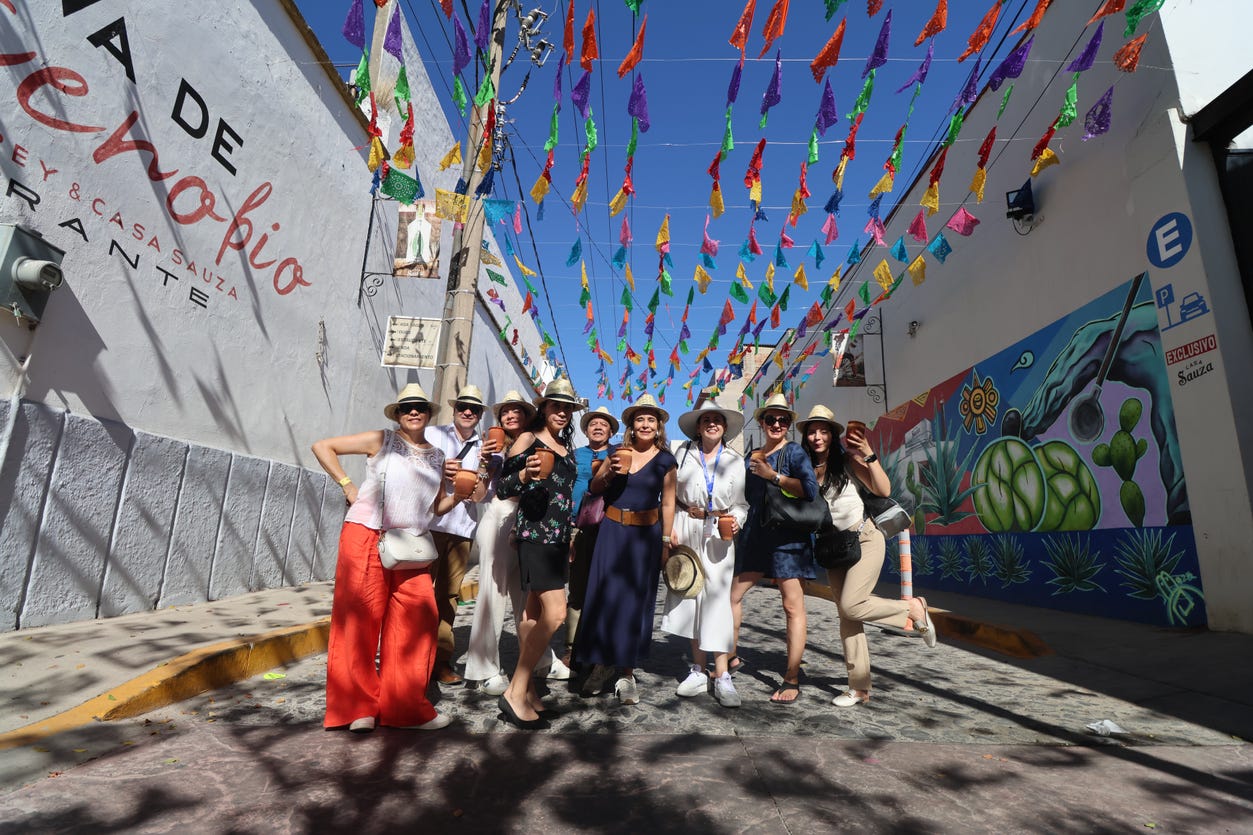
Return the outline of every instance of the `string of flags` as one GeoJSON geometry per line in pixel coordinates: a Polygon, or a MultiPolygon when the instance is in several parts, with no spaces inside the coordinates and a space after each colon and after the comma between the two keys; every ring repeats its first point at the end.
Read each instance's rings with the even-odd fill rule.
{"type": "MultiPolygon", "coordinates": [[[[818,97],[786,216],[772,227],[763,198],[767,184],[765,135],[757,137],[743,170],[749,209],[746,232],[739,248],[722,246],[711,227],[727,212],[721,169],[735,150],[732,122],[756,15],[757,0],[746,0],[727,41],[739,54],[727,86],[718,148],[707,169],[711,182],[708,211],[684,306],[676,323],[667,300],[675,296],[670,216],[665,214],[655,237],[656,274],[642,322],[644,342],[632,344],[638,302],[648,290],[636,286],[628,208],[636,196],[634,173],[639,136],[651,127],[642,63],[647,43],[648,16],[638,17],[641,0],[624,0],[633,20],[629,49],[616,68],[617,78],[632,77],[626,107],[630,128],[620,184],[607,204],[610,218],[622,215],[618,245],[610,259],[613,313],[603,342],[583,238],[592,156],[601,143],[591,105],[593,72],[601,59],[597,36],[597,6],[589,3],[580,28],[576,0],[567,1],[542,170],[528,193],[542,221],[554,183],[565,72],[579,68],[568,93],[581,125],[579,164],[567,201],[576,217],[576,235],[564,263],[580,273],[579,299],[587,348],[598,357],[597,396],[628,399],[651,386],[663,404],[666,388],[686,370],[687,400],[741,378],[747,353],[760,348],[763,329],[782,327],[795,293],[807,293],[838,239],[847,167],[856,160],[858,132],[873,104],[876,113],[889,105],[874,96],[877,74],[894,55],[894,14],[914,11],[908,5],[884,11],[882,0],[867,0],[867,18],[883,17],[860,71],[861,88],[842,117],[830,79],[844,47],[851,7],[835,22],[845,0],[823,0],[824,20],[834,28],[808,64],[818,97]],[[697,293],[706,298],[717,285],[727,287],[717,323],[704,346],[692,355],[688,321],[697,293]],[[844,141],[830,174],[830,192],[815,182],[821,141],[843,119],[844,141]],[[826,195],[815,234],[796,241],[815,189],[826,195]],[[738,259],[733,279],[715,283],[720,251],[738,259]],[[737,321],[741,324],[723,363],[712,358],[737,321]],[[659,313],[668,320],[663,346],[654,343],[659,313]],[[748,273],[760,256],[765,262],[756,284],[748,273]],[[614,379],[608,370],[620,360],[623,372],[614,379]]],[[[906,136],[934,59],[936,37],[948,29],[948,0],[938,0],[913,39],[913,48],[927,44],[921,63],[896,93],[911,91],[879,176],[867,196],[867,215],[846,255],[798,308],[803,314],[776,344],[771,359],[780,372],[775,386],[803,387],[821,357],[845,349],[871,308],[891,298],[907,275],[914,287],[926,282],[928,262],[943,266],[956,241],[975,235],[990,166],[1005,157],[995,123],[981,140],[967,196],[943,222],[929,228],[929,219],[939,213],[947,159],[980,92],[987,49],[1004,12],[1005,0],[993,0],[965,41],[958,63],[969,61],[970,70],[950,108],[948,128],[929,162],[926,187],[906,232],[888,241],[882,198],[893,193],[904,164],[906,136]],[[843,279],[865,263],[871,275],[850,288],[843,279]]],[[[542,325],[534,271],[523,262],[513,242],[522,235],[521,202],[496,198],[492,155],[497,105],[489,58],[492,0],[482,0],[475,16],[463,3],[464,19],[450,0],[440,0],[439,8],[451,24],[452,103],[464,114],[472,102],[484,124],[484,141],[473,149],[456,142],[438,162],[440,172],[471,162],[481,175],[472,193],[463,177],[454,190],[435,189],[435,214],[461,225],[480,209],[521,276],[521,309],[513,312],[494,286],[486,297],[505,319],[500,338],[517,343],[514,316],[531,315],[541,336],[541,352],[552,362],[554,341],[542,325]]],[[[409,204],[426,196],[415,162],[414,113],[404,56],[413,41],[398,4],[393,4],[380,47],[395,71],[372,85],[363,0],[351,0],[343,28],[344,37],[363,52],[350,81],[359,105],[368,109],[370,189],[409,204]],[[379,117],[388,112],[404,120],[394,148],[386,148],[379,117]]],[[[1123,41],[1111,59],[1120,72],[1135,73],[1148,34],[1136,30],[1165,0],[1106,0],[1086,24],[1092,30],[1076,56],[1064,67],[1070,83],[1026,161],[1031,178],[1062,162],[1056,148],[1057,134],[1081,120],[1083,142],[1108,134],[1115,114],[1115,83],[1094,97],[1080,118],[1082,77],[1095,65],[1111,15],[1124,14],[1123,41]]],[[[789,0],[774,0],[760,24],[760,60],[773,52],[770,74],[757,111],[761,130],[792,87],[785,85],[782,46],[790,10],[789,0]]],[[[1052,0],[1037,0],[1028,18],[1009,34],[1023,37],[987,74],[986,89],[1000,94],[997,123],[1006,110],[1052,0]]],[[[760,367],[743,392],[749,398],[766,369],[760,367]]],[[[505,276],[488,268],[490,283],[508,286],[505,276]]],[[[538,366],[528,355],[523,366],[538,366]]]]}

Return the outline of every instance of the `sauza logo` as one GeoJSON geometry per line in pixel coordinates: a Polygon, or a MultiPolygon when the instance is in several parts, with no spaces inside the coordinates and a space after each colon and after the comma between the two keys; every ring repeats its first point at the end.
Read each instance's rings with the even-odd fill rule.
{"type": "Polygon", "coordinates": [[[1177,372],[1177,381],[1179,386],[1182,387],[1211,372],[1215,369],[1213,362],[1200,359],[1196,359],[1191,361],[1177,372]]]}

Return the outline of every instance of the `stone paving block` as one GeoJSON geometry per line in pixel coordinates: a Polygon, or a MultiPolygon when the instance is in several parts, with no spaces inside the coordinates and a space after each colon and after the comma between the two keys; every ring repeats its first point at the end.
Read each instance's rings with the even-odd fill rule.
{"type": "Polygon", "coordinates": [[[231,463],[230,452],[193,445],[189,450],[174,523],[159,607],[206,600],[209,592],[219,528],[222,521],[227,482],[231,463]]]}
{"type": "Polygon", "coordinates": [[[127,464],[122,496],[102,586],[99,615],[108,617],[155,608],[160,596],[170,543],[170,539],[188,448],[185,442],[137,431],[127,464]]]}
{"type": "Polygon", "coordinates": [[[215,600],[244,593],[251,590],[255,548],[269,471],[269,462],[252,457],[235,455],[231,461],[210,584],[210,599],[215,600]]]}
{"type": "Polygon", "coordinates": [[[293,514],[299,470],[289,465],[272,462],[264,500],[256,546],[252,584],[253,589],[275,588],[286,584],[283,571],[291,538],[293,514]]]}
{"type": "MultiPolygon", "coordinates": [[[[18,410],[6,460],[0,474],[0,493],[11,497],[0,517],[0,632],[16,629],[47,493],[47,486],[61,429],[62,413],[32,403],[22,403],[18,410]]],[[[0,426],[7,426],[9,403],[0,403],[0,426]]]]}
{"type": "Polygon", "coordinates": [[[317,541],[312,572],[314,581],[330,580],[334,578],[337,558],[339,536],[347,509],[342,488],[327,476],[323,481],[317,541]]]}
{"type": "Polygon", "coordinates": [[[22,627],[64,623],[96,617],[106,557],[115,521],[123,474],[134,435],[126,428],[66,412],[62,435],[53,467],[43,519],[38,538],[29,586],[21,617],[22,627]]]}
{"type": "Polygon", "coordinates": [[[324,476],[302,468],[298,476],[289,547],[283,574],[285,586],[308,582],[311,578],[321,510],[321,496],[324,476]]]}

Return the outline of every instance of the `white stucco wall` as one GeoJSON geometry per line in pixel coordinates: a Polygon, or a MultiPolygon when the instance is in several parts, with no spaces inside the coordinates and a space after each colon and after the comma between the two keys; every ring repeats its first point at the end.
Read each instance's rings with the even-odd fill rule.
{"type": "MultiPolygon", "coordinates": [[[[945,230],[954,251],[943,266],[927,255],[927,281],[919,288],[906,283],[878,309],[885,321],[883,360],[875,337],[866,351],[868,382],[880,382],[885,367],[889,402],[874,402],[868,390],[830,387],[831,360],[825,362],[797,398],[802,415],[817,401],[833,405],[841,418],[872,419],[1147,270],[1154,290],[1172,284],[1176,300],[1197,291],[1209,301],[1211,314],[1162,332],[1163,348],[1169,350],[1214,333],[1213,371],[1183,384],[1172,383],[1180,366],[1168,365],[1210,625],[1217,629],[1253,632],[1249,541],[1253,541],[1253,443],[1247,380],[1253,372],[1253,341],[1225,214],[1208,147],[1192,144],[1180,114],[1192,112],[1253,67],[1248,50],[1235,42],[1253,27],[1253,7],[1233,1],[1208,3],[1170,2],[1140,29],[1150,33],[1136,74],[1118,73],[1109,60],[1121,43],[1121,15],[1108,19],[1097,65],[1080,76],[1079,121],[1059,131],[1051,145],[1062,161],[1032,180],[1040,224],[1022,237],[1005,217],[1005,195],[1029,178],[1031,150],[1056,113],[1072,75],[1061,70],[1087,42],[1088,4],[1054,4],[1037,31],[1032,55],[1002,118],[995,119],[1002,92],[985,92],[965,122],[959,141],[950,148],[941,187],[941,212],[926,221],[932,237],[962,204],[982,221],[969,239],[945,230]],[[1172,211],[1189,217],[1195,238],[1185,258],[1166,268],[1152,267],[1147,254],[1153,224],[1172,211]],[[1111,132],[1082,142],[1084,113],[1111,84],[1115,86],[1111,132]],[[994,123],[999,128],[982,205],[967,191],[980,142],[994,123]],[[910,321],[921,323],[914,337],[906,333],[910,321]]],[[[888,242],[905,233],[926,187],[928,165],[917,184],[898,183],[899,209],[886,221],[888,242]]],[[[844,277],[843,305],[887,252],[876,248],[844,277]]]]}
{"type": "MultiPolygon", "coordinates": [[[[372,226],[364,127],[292,9],[281,0],[178,5],[155,12],[150,4],[124,0],[64,12],[62,3],[16,3],[16,14],[0,7],[6,53],[33,53],[3,68],[0,84],[0,222],[22,224],[64,251],[65,286],[52,295],[40,325],[31,331],[0,312],[0,392],[8,402],[0,419],[12,436],[0,465],[0,629],[110,614],[331,576],[342,502],[308,451],[314,439],[383,426],[382,408],[402,384],[416,380],[433,389],[432,372],[381,368],[380,353],[388,315],[441,316],[445,279],[384,279],[358,307],[358,288],[368,236],[367,272],[390,273],[395,245],[396,203],[380,203],[372,226]]],[[[455,185],[458,172],[436,169],[453,136],[419,63],[409,77],[419,124],[417,169],[428,193],[455,185]]],[[[480,303],[469,373],[488,392],[531,385],[514,352],[496,337],[495,310],[480,303]]],[[[539,337],[527,316],[513,316],[521,347],[537,353],[539,337]]],[[[513,286],[499,290],[514,311],[521,306],[513,286]]]]}

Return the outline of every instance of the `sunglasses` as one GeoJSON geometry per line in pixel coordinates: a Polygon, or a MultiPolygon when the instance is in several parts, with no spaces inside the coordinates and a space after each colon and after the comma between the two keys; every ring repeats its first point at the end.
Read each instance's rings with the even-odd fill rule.
{"type": "Polygon", "coordinates": [[[477,416],[482,414],[484,410],[482,406],[475,405],[471,404],[459,403],[454,405],[458,412],[470,412],[477,416]]]}
{"type": "Polygon", "coordinates": [[[770,415],[762,417],[762,423],[765,425],[772,426],[781,425],[786,427],[790,425],[792,421],[790,417],[786,416],[770,415]]]}
{"type": "Polygon", "coordinates": [[[404,415],[416,412],[420,414],[430,414],[431,408],[428,404],[420,403],[401,403],[397,404],[396,411],[398,415],[404,415]]]}

